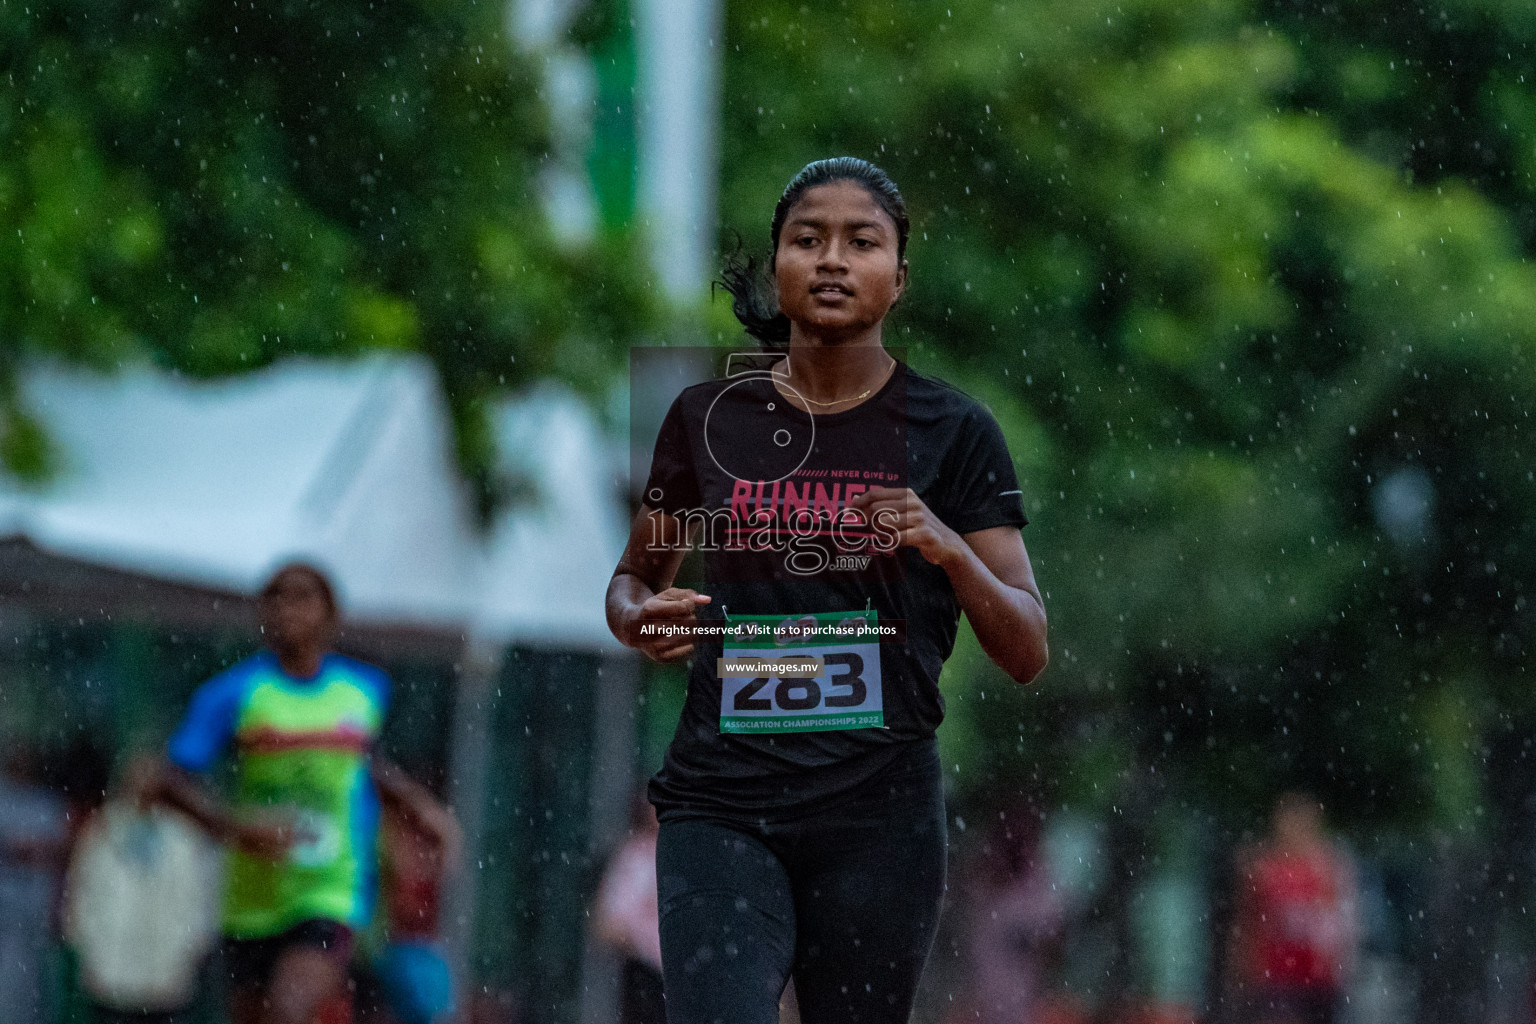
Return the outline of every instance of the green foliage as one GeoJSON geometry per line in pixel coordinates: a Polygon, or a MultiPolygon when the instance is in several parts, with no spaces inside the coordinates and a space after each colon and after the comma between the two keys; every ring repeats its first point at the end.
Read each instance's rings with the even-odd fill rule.
{"type": "MultiPolygon", "coordinates": [[[[460,449],[471,475],[486,480],[489,448],[476,421],[489,393],[551,373],[591,388],[622,366],[622,342],[645,320],[647,303],[629,270],[629,243],[619,235],[577,252],[552,245],[535,196],[535,178],[548,143],[536,72],[503,35],[500,3],[391,0],[241,4],[178,0],[122,5],[43,0],[0,4],[0,63],[6,71],[0,130],[0,341],[0,378],[11,379],[20,359],[52,356],[106,368],[145,358],[197,376],[239,373],[291,354],[342,356],[378,348],[423,351],[439,365],[460,430],[460,449]]],[[[6,464],[19,472],[37,464],[20,440],[5,447],[6,464]]],[[[11,421],[27,422],[11,401],[11,421]]]]}
{"type": "Polygon", "coordinates": [[[46,436],[39,424],[16,404],[12,404],[0,411],[0,463],[8,467],[20,480],[34,484],[45,480],[52,470],[54,457],[46,436]]]}
{"type": "Polygon", "coordinates": [[[1052,619],[1052,664],[1038,694],[1016,694],[975,652],[958,654],[945,683],[960,727],[948,747],[972,798],[1025,784],[1086,800],[1118,784],[1122,798],[1146,779],[1242,815],[1285,784],[1316,788],[1357,821],[1448,822],[1479,798],[1473,737],[1497,718],[1532,714],[1522,663],[1531,630],[1524,591],[1536,568],[1525,507],[1534,493],[1529,444],[1536,272],[1526,260],[1536,234],[1530,207],[1536,84],[1526,72],[1536,25],[1523,5],[1470,2],[1432,10],[1391,4],[1295,5],[1237,0],[949,4],[848,0],[811,9],[794,0],[728,5],[723,196],[724,228],[760,241],[782,184],[808,159],[846,152],[876,160],[900,183],[914,215],[913,286],[895,320],[913,358],[982,396],[1010,435],[1033,522],[1025,533],[1052,619]],[[1386,477],[1422,469],[1434,491],[1426,530],[1393,538],[1375,512],[1386,477]],[[1471,683],[1497,699],[1462,699],[1471,683]]]}
{"type": "MultiPolygon", "coordinates": [[[[1536,84],[1528,71],[1536,18],[1515,0],[1456,0],[1433,9],[1381,3],[1318,5],[1242,0],[994,3],[731,1],[724,45],[722,248],[763,243],[773,198],[804,161],[842,151],[871,157],[893,173],[914,211],[913,284],[893,322],[893,341],[988,402],[1012,441],[1033,524],[1025,534],[1051,611],[1053,665],[1037,693],[1012,689],[964,639],[947,678],[961,791],[979,795],[1007,780],[1111,805],[1145,773],[1244,814],[1282,783],[1314,786],[1360,818],[1463,824],[1480,791],[1476,736],[1536,720],[1523,669],[1532,629],[1525,583],[1536,575],[1528,507],[1536,484],[1529,445],[1536,246],[1536,84]],[[1379,513],[1406,470],[1432,488],[1422,530],[1379,513]]],[[[537,211],[536,179],[548,139],[533,68],[503,39],[501,3],[388,0],[228,5],[192,0],[126,5],[0,2],[0,139],[0,461],[37,480],[53,459],[35,417],[14,399],[20,360],[52,356],[106,368],[145,358],[191,374],[233,374],[294,353],[341,355],[382,347],[426,352],[443,371],[463,464],[491,501],[487,397],[545,374],[595,386],[623,368],[621,345],[653,320],[632,237],[617,227],[580,252],[554,246],[537,211]]],[[[603,59],[603,109],[625,110],[623,4],[590,3],[574,36],[603,59]]],[[[627,134],[592,156],[610,228],[628,217],[627,134]]]]}

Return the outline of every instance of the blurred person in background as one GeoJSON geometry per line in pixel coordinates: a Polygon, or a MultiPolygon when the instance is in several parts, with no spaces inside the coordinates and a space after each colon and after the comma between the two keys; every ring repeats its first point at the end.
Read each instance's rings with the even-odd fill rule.
{"type": "Polygon", "coordinates": [[[321,1014],[327,1022],[350,1019],[347,974],[355,933],[370,921],[377,891],[380,800],[410,805],[420,795],[373,755],[387,710],[390,682],[382,670],[331,651],[340,618],[333,588],[323,572],[297,562],[281,568],[261,591],[258,608],[265,649],[201,685],[169,743],[167,761],[146,788],[145,798],[171,803],[228,846],[222,924],[232,1024],[310,1024],[321,1014]],[[233,755],[235,773],[233,801],[217,799],[197,776],[212,769],[227,752],[233,755]]]}
{"type": "Polygon", "coordinates": [[[1059,945],[1066,918],[1066,888],[1057,884],[1044,842],[1044,822],[1033,802],[1023,801],[1001,814],[970,875],[956,889],[966,906],[967,929],[965,941],[972,986],[963,1010],[951,1018],[987,1024],[1018,1024],[1040,1020],[1048,1004],[1046,976],[1059,945]]]}
{"type": "Polygon", "coordinates": [[[400,1024],[431,1024],[454,1010],[454,990],[449,965],[438,935],[444,878],[462,862],[463,832],[455,816],[423,785],[394,765],[381,764],[375,773],[385,776],[389,787],[410,797],[384,801],[380,843],[385,941],[372,966],[390,1014],[400,1024]]]}
{"type": "Polygon", "coordinates": [[[809,1024],[906,1024],[937,929],[945,882],[947,845],[942,776],[934,733],[944,713],[937,681],[964,612],[987,654],[1021,684],[1033,680],[1046,663],[1045,613],[1020,533],[1027,518],[1002,430],[980,404],[949,385],[909,369],[883,346],[882,324],[907,286],[909,218],[900,192],[881,169],[845,156],[807,164],[784,190],[772,216],[767,274],[751,260],[726,267],[737,318],[764,347],[765,372],[688,387],[676,399],[661,425],[643,504],[608,590],[608,622],[617,638],[659,662],[691,661],[684,710],[649,795],[658,812],[657,869],[667,1016],[671,1024],[774,1024],[787,980],[793,978],[801,1017],[809,1024]],[[821,661],[825,674],[814,679],[734,677],[729,691],[716,661],[733,646],[686,632],[706,622],[754,624],[769,635],[759,657],[821,661]],[[698,516],[730,518],[732,539],[705,550],[703,593],[673,583],[691,544],[686,525],[698,516]],[[857,625],[905,621],[905,641],[887,642],[857,625]],[[820,515],[805,502],[791,513],[796,488],[808,500],[814,480],[820,515]]]}
{"type": "Polygon", "coordinates": [[[200,971],[217,937],[221,871],[217,850],[202,831],[184,816],[162,805],[143,805],[137,797],[148,789],[159,763],[154,757],[131,759],[115,792],[83,825],[72,854],[65,887],[64,933],[77,958],[80,988],[91,1005],[96,1024],[182,1024],[197,998],[200,971]]]}
{"type": "Polygon", "coordinates": [[[595,899],[593,928],[598,939],[623,957],[620,1024],[665,1024],[655,855],[658,825],[654,809],[641,793],[637,793],[632,808],[629,836],[608,861],[595,899]]]}
{"type": "Polygon", "coordinates": [[[39,759],[33,745],[17,736],[6,739],[0,765],[0,1024],[39,1024],[44,1018],[60,880],[67,855],[70,832],[67,802],[42,783],[39,759]]]}
{"type": "Polygon", "coordinates": [[[1353,857],[1326,834],[1321,805],[1310,795],[1291,791],[1278,798],[1272,812],[1270,835],[1237,855],[1235,907],[1227,964],[1229,988],[1238,1019],[1245,1024],[1333,1024],[1356,958],[1359,930],[1353,857]]]}

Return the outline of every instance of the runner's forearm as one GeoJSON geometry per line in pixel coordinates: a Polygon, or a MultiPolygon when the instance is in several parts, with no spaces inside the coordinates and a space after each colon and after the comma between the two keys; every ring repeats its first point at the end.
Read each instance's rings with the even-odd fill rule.
{"type": "Polygon", "coordinates": [[[1015,681],[1026,684],[1034,680],[1047,665],[1046,620],[1043,605],[1037,595],[1027,590],[1005,584],[992,573],[968,544],[962,544],[961,548],[945,566],[958,602],[975,632],[984,652],[1015,681]]]}
{"type": "Polygon", "coordinates": [[[219,842],[228,842],[236,836],[237,824],[229,808],[210,794],[199,782],[182,769],[167,762],[161,770],[150,792],[150,799],[167,804],[183,812],[219,842]]]}
{"type": "Polygon", "coordinates": [[[605,603],[605,609],[608,626],[615,637],[625,644],[629,644],[629,630],[637,611],[656,591],[632,570],[621,563],[610,580],[605,603]]]}
{"type": "Polygon", "coordinates": [[[401,814],[431,835],[444,853],[454,855],[461,844],[461,830],[455,817],[435,796],[427,787],[409,776],[396,764],[376,754],[372,762],[372,773],[382,799],[391,804],[401,814]]]}

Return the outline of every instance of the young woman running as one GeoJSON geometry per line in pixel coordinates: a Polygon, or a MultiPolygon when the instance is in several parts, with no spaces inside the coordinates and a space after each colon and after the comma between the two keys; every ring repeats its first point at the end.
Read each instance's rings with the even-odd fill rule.
{"type": "Polygon", "coordinates": [[[947,836],[934,732],[944,713],[937,680],[964,611],[988,656],[1020,683],[1030,682],[1046,665],[1045,614],[1019,530],[1026,521],[1014,471],[998,425],[977,402],[945,383],[906,368],[882,346],[883,319],[906,288],[909,221],[901,195],[881,169],[847,157],[813,162],[792,179],[773,212],[768,280],[750,260],[732,262],[724,273],[737,315],[768,352],[766,369],[688,388],[675,401],[662,425],[642,506],[607,594],[608,621],[617,638],[661,662],[692,658],[683,717],[649,793],[661,820],[657,858],[665,998],[671,1024],[771,1024],[790,976],[805,1024],[906,1022],[936,929],[944,885],[947,836]],[[721,674],[721,658],[800,660],[820,675],[721,674]],[[671,585],[694,533],[705,535],[703,592],[671,585]],[[701,626],[736,630],[696,639],[668,628],[701,626]]]}

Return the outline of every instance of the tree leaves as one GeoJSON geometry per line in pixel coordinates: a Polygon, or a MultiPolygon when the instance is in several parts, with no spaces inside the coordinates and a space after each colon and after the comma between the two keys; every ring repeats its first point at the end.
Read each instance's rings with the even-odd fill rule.
{"type": "MultiPolygon", "coordinates": [[[[1398,6],[1139,2],[934,5],[853,0],[814,11],[788,0],[728,7],[724,183],[726,227],[758,239],[779,188],[804,161],[842,151],[870,158],[890,170],[913,210],[912,287],[892,321],[912,359],[985,396],[1014,442],[1033,523],[1025,534],[1052,612],[1054,658],[1044,688],[1103,711],[1102,727],[1135,735],[1195,678],[1234,709],[1213,746],[1191,745],[1181,770],[1245,801],[1228,783],[1237,750],[1251,741],[1272,785],[1308,783],[1373,815],[1416,815],[1408,779],[1391,806],[1369,796],[1369,765],[1398,765],[1384,743],[1348,776],[1323,752],[1350,738],[1358,704],[1398,701],[1403,678],[1465,680],[1465,651],[1524,650],[1523,575],[1536,569],[1512,505],[1529,500],[1530,323],[1534,323],[1527,166],[1536,86],[1516,71],[1532,40],[1529,18],[1505,6],[1465,4],[1446,15],[1398,6]],[[1430,539],[1405,548],[1377,520],[1381,482],[1403,467],[1419,467],[1437,495],[1430,539]],[[1308,709],[1309,729],[1269,730],[1275,705],[1308,709]]],[[[987,735],[983,748],[947,754],[982,767],[1012,755],[1071,769],[1078,733],[1014,754],[1014,731],[988,732],[1006,706],[1028,723],[1041,703],[994,704],[1005,688],[973,660],[951,687],[953,711],[987,713],[956,735],[987,735]]],[[[1503,678],[1513,670],[1503,655],[1478,670],[1503,678]]]]}
{"type": "MultiPolygon", "coordinates": [[[[563,372],[578,386],[598,390],[622,364],[622,343],[648,324],[649,310],[624,237],[607,238],[580,252],[555,247],[539,211],[535,174],[550,145],[535,67],[504,38],[498,4],[390,0],[231,5],[199,0],[106,7],[47,1],[0,10],[0,57],[10,73],[11,100],[0,117],[9,144],[0,155],[0,343],[12,356],[0,362],[0,376],[11,380],[21,358],[57,357],[106,369],[141,359],[200,376],[245,372],[291,354],[343,356],[378,348],[424,350],[442,370],[471,477],[488,480],[489,448],[469,440],[487,396],[548,372],[563,372]],[[481,240],[489,231],[515,238],[537,269],[511,278],[483,259],[481,240]],[[573,336],[599,351],[579,367],[559,360],[560,347],[573,336]]],[[[4,461],[13,472],[41,473],[40,460],[19,454],[4,461]]],[[[32,423],[8,387],[0,404],[16,423],[32,423]]],[[[19,440],[5,452],[33,450],[19,440]]]]}

